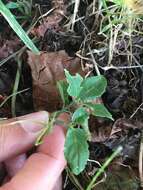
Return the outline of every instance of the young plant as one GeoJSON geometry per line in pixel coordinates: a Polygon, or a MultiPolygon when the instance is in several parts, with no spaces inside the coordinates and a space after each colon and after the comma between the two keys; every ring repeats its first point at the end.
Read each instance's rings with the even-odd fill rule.
{"type": "MultiPolygon", "coordinates": [[[[88,144],[87,141],[90,140],[90,133],[88,125],[88,122],[90,115],[109,118],[109,119],[113,120],[112,116],[103,104],[94,104],[93,101],[102,96],[102,95],[105,91],[107,86],[107,82],[104,76],[100,75],[87,78],[82,78],[78,73],[74,76],[72,76],[66,69],[65,71],[66,79],[68,84],[67,89],[67,94],[72,98],[74,105],[75,109],[73,113],[72,113],[68,107],[67,111],[71,113],[71,122],[69,123],[65,144],[65,150],[64,148],[65,157],[68,162],[69,166],[73,173],[77,175],[84,170],[85,167],[89,156],[88,144]]],[[[65,88],[64,84],[61,88],[65,88]]]]}
{"type": "MultiPolygon", "coordinates": [[[[78,74],[72,76],[66,69],[65,71],[66,81],[59,81],[58,86],[63,103],[63,109],[57,112],[52,114],[52,124],[50,121],[47,128],[47,132],[54,122],[61,122],[56,120],[56,118],[60,112],[67,112],[71,115],[71,120],[68,125],[68,128],[66,138],[64,151],[65,157],[67,161],[72,172],[77,175],[83,171],[86,165],[87,161],[89,157],[88,142],[86,142],[90,140],[90,133],[88,123],[90,115],[101,117],[105,117],[113,120],[112,116],[103,104],[94,104],[93,101],[102,96],[105,91],[107,86],[107,82],[104,76],[100,75],[87,78],[84,78],[78,74]],[[69,96],[73,100],[69,102],[69,96]]],[[[43,135],[43,131],[40,137],[36,143],[37,145],[41,143],[41,139],[43,135]]]]}
{"type": "Polygon", "coordinates": [[[17,21],[13,15],[8,8],[4,5],[2,1],[0,0],[0,12],[4,17],[7,21],[11,27],[19,37],[30,50],[34,53],[39,54],[39,51],[32,41],[28,36],[26,33],[17,21]]]}

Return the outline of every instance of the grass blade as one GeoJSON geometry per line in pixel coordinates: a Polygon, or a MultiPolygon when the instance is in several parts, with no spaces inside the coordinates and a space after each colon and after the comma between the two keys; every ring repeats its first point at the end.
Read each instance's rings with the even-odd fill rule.
{"type": "Polygon", "coordinates": [[[38,54],[40,53],[38,49],[34,44],[31,39],[30,39],[26,33],[17,21],[13,15],[8,8],[4,5],[2,1],[0,0],[0,12],[4,17],[7,21],[11,27],[19,37],[24,43],[33,53],[38,54]]]}
{"type": "Polygon", "coordinates": [[[105,170],[115,157],[121,152],[123,148],[120,146],[119,146],[115,152],[107,159],[103,165],[98,171],[93,178],[86,189],[86,190],[90,190],[94,187],[93,186],[97,179],[105,170]]]}

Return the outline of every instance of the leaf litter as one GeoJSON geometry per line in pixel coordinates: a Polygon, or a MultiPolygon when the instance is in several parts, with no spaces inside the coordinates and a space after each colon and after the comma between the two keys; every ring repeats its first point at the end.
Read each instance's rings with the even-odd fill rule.
{"type": "Polygon", "coordinates": [[[39,37],[44,37],[45,34],[48,29],[53,29],[57,32],[61,30],[60,23],[64,17],[65,14],[66,16],[66,7],[64,3],[64,0],[53,0],[52,3],[52,11],[51,9],[52,13],[50,15],[46,16],[45,17],[41,19],[39,26],[35,27],[34,28],[31,32],[33,34],[39,37]]]}
{"type": "MultiPolygon", "coordinates": [[[[65,68],[72,74],[80,73],[81,75],[85,75],[82,68],[89,65],[91,75],[95,75],[94,65],[91,59],[88,45],[90,44],[96,62],[97,62],[102,74],[107,78],[108,82],[107,90],[100,101],[104,102],[115,118],[115,122],[100,118],[90,118],[90,128],[92,132],[92,142],[89,143],[90,153],[90,160],[85,171],[77,177],[80,184],[84,187],[87,185],[99,167],[99,163],[104,163],[104,161],[120,144],[124,148],[122,153],[109,167],[106,172],[106,178],[101,178],[102,183],[97,184],[93,189],[114,189],[112,190],[125,189],[134,190],[139,188],[140,182],[138,169],[139,165],[138,161],[139,149],[141,138],[141,133],[143,129],[143,110],[141,104],[143,100],[143,92],[142,87],[143,81],[142,67],[142,38],[141,34],[137,34],[131,35],[132,41],[132,50],[133,58],[131,61],[130,52],[130,37],[126,31],[125,36],[120,31],[116,40],[113,52],[111,52],[111,40],[108,29],[113,29],[109,27],[103,28],[107,20],[105,9],[102,9],[99,1],[80,1],[79,8],[74,25],[74,32],[69,30],[68,23],[72,17],[73,11],[74,3],[61,0],[53,0],[47,14],[41,15],[36,25],[31,31],[31,34],[37,37],[40,41],[41,55],[35,55],[30,52],[24,54],[23,59],[23,68],[20,88],[33,87],[33,95],[26,93],[20,96],[18,101],[22,102],[24,98],[28,102],[28,97],[33,96],[34,107],[33,110],[47,110],[51,112],[61,108],[62,104],[56,84],[60,80],[65,79],[64,72],[65,68]],[[137,69],[119,70],[118,67],[127,66],[131,66],[139,65],[137,69]],[[118,68],[114,69],[104,70],[104,67],[109,68],[108,62],[118,68]],[[32,74],[31,84],[27,81],[27,72],[30,78],[30,70],[32,74]],[[74,55],[78,52],[80,59],[74,55]],[[137,109],[137,113],[130,118],[137,109]]],[[[12,39],[7,40],[7,35],[5,40],[4,38],[4,43],[0,43],[0,58],[3,59],[14,53],[17,49],[19,44],[12,39]]],[[[76,187],[67,179],[68,183],[65,185],[64,189],[68,190],[76,187]]],[[[141,19],[136,28],[141,31],[143,21],[141,19]]],[[[14,69],[11,66],[15,60],[11,60],[5,68],[14,69]]],[[[7,109],[2,110],[2,107],[0,112],[4,112],[6,116],[9,116],[7,109]]],[[[44,4],[44,1],[40,1],[39,6],[44,4]]],[[[6,95],[9,95],[9,90],[5,90],[6,95]]],[[[116,26],[112,32],[117,32],[116,26]]],[[[10,84],[14,83],[10,79],[10,84]]],[[[112,11],[114,15],[114,8],[112,11]]],[[[6,87],[10,89],[12,87],[6,87]]],[[[1,77],[3,82],[3,77],[1,77]]]]}

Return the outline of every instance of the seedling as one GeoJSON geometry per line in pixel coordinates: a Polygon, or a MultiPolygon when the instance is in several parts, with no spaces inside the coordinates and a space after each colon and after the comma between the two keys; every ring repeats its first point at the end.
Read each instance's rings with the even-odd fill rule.
{"type": "MultiPolygon", "coordinates": [[[[58,86],[63,103],[63,109],[54,114],[55,123],[60,121],[56,121],[56,118],[60,112],[67,112],[71,115],[71,120],[68,125],[68,129],[66,137],[64,153],[67,161],[72,172],[77,175],[83,171],[86,165],[89,155],[88,145],[87,141],[89,141],[91,137],[88,125],[90,115],[101,117],[105,117],[113,120],[112,116],[103,104],[94,104],[93,101],[102,96],[105,91],[107,86],[107,82],[104,76],[100,75],[87,78],[83,78],[81,75],[77,74],[73,77],[66,69],[65,71],[66,81],[59,81],[58,86]],[[69,102],[69,96],[73,100],[69,102]]],[[[38,144],[41,143],[41,135],[40,138],[36,143],[38,144]]],[[[49,131],[49,124],[47,129],[49,131]]]]}

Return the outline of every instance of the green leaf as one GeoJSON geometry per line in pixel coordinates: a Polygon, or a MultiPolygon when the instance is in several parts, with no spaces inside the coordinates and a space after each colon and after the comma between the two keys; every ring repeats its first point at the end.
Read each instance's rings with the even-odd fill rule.
{"type": "Polygon", "coordinates": [[[64,151],[65,157],[73,173],[77,175],[81,173],[84,169],[86,165],[87,161],[89,157],[89,153],[87,140],[85,131],[83,129],[75,128],[69,128],[67,134],[65,143],[65,147],[64,151]]]}
{"type": "Polygon", "coordinates": [[[112,120],[114,120],[111,114],[103,104],[94,104],[96,105],[89,103],[85,105],[87,105],[92,111],[92,114],[95,116],[104,117],[108,118],[112,120]]]}
{"type": "Polygon", "coordinates": [[[63,106],[65,106],[69,104],[69,96],[67,92],[68,84],[66,81],[62,80],[57,82],[57,86],[59,90],[61,98],[63,102],[63,106]]]}
{"type": "Polygon", "coordinates": [[[83,128],[86,133],[87,139],[90,140],[91,139],[91,135],[89,129],[88,123],[89,115],[85,108],[81,107],[79,108],[74,112],[72,117],[72,121],[79,125],[83,127],[83,128]]]}
{"type": "Polygon", "coordinates": [[[89,114],[88,113],[85,109],[86,108],[81,107],[79,108],[74,112],[72,117],[72,121],[77,123],[78,124],[82,124],[85,120],[85,119],[89,118],[89,114]]]}
{"type": "Polygon", "coordinates": [[[95,99],[95,98],[99,97],[104,93],[107,86],[107,81],[105,77],[101,75],[100,76],[90,77],[84,80],[81,85],[82,87],[82,88],[79,94],[78,98],[83,101],[85,102],[91,100],[95,99]]]}
{"type": "Polygon", "coordinates": [[[81,126],[82,126],[86,133],[87,139],[90,140],[91,139],[91,135],[89,129],[88,123],[89,115],[85,108],[81,107],[79,108],[74,112],[72,117],[72,121],[81,126]]]}
{"type": "Polygon", "coordinates": [[[6,4],[6,7],[9,9],[15,9],[19,8],[19,4],[14,2],[10,2],[6,4]]]}
{"type": "Polygon", "coordinates": [[[69,85],[69,86],[67,90],[68,94],[73,97],[77,97],[78,96],[80,91],[82,88],[81,89],[81,84],[83,80],[83,79],[78,73],[74,76],[70,75],[69,70],[68,72],[65,68],[65,73],[67,81],[69,85]]]}

